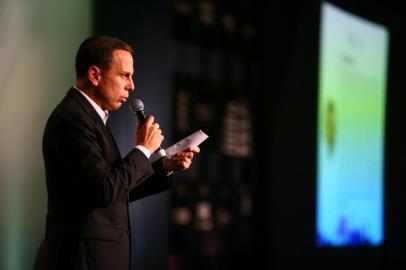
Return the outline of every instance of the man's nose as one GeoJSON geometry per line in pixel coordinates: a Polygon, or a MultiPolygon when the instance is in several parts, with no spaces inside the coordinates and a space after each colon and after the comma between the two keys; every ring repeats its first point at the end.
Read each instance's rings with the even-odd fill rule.
{"type": "Polygon", "coordinates": [[[135,86],[132,78],[130,77],[129,81],[128,90],[130,92],[134,91],[135,90],[135,86]]]}

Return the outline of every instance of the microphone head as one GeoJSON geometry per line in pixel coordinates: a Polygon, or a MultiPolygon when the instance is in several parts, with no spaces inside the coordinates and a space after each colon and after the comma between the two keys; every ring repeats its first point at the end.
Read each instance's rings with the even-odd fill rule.
{"type": "Polygon", "coordinates": [[[140,99],[134,98],[130,103],[130,108],[133,113],[137,113],[137,112],[145,110],[144,109],[144,105],[142,101],[140,99]]]}

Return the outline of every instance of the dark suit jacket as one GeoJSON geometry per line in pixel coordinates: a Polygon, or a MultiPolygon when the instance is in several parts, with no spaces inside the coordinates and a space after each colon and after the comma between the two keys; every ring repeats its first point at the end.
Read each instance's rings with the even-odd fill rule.
{"type": "Polygon", "coordinates": [[[112,135],[92,106],[80,92],[72,88],[52,113],[46,125],[43,137],[43,149],[48,197],[48,209],[46,220],[45,238],[41,245],[35,265],[35,269],[60,270],[66,269],[73,270],[95,269],[100,270],[129,270],[130,235],[129,216],[128,208],[129,202],[167,189],[172,187],[171,179],[167,177],[160,160],[151,165],[149,161],[142,152],[135,148],[125,157],[121,157],[112,135]]]}

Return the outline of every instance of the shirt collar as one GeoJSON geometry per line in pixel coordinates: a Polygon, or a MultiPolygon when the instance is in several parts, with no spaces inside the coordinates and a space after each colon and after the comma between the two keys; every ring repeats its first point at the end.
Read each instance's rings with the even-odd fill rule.
{"type": "Polygon", "coordinates": [[[106,125],[109,115],[109,114],[108,110],[104,110],[97,104],[88,96],[86,95],[87,94],[75,86],[72,87],[74,88],[80,92],[89,102],[99,115],[101,118],[104,124],[106,125]]]}

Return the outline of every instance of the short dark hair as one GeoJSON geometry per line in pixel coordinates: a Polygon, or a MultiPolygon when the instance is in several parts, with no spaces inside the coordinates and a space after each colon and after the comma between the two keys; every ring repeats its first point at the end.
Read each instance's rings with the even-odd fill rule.
{"type": "Polygon", "coordinates": [[[77,51],[75,63],[76,73],[76,78],[84,78],[90,66],[95,65],[102,69],[102,70],[107,71],[111,68],[112,56],[114,50],[124,50],[129,52],[133,55],[133,49],[130,45],[123,41],[119,39],[113,37],[107,36],[94,36],[84,40],[77,51]]]}

